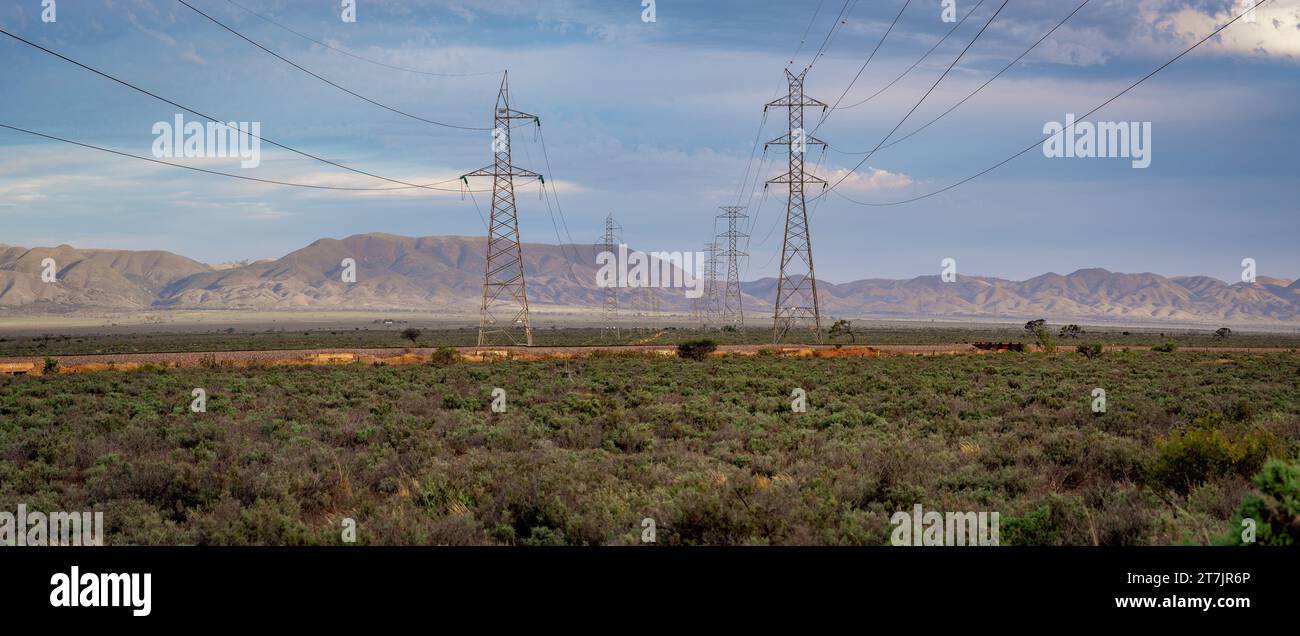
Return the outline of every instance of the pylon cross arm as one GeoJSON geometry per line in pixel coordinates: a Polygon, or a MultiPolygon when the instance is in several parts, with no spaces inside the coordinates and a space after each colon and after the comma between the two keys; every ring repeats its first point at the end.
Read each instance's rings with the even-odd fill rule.
{"type": "Polygon", "coordinates": [[[816,99],[805,97],[798,101],[788,96],[776,100],[765,105],[765,110],[774,107],[788,107],[792,106],[799,107],[819,107],[824,110],[830,107],[827,104],[816,99]]]}
{"type": "Polygon", "coordinates": [[[495,119],[504,119],[508,120],[515,119],[529,119],[540,122],[540,118],[535,115],[507,108],[503,109],[500,108],[496,110],[495,119]]]}
{"type": "MultiPolygon", "coordinates": [[[[787,133],[765,143],[765,147],[772,145],[792,145],[791,135],[787,133]]],[[[809,135],[804,137],[803,143],[806,145],[817,145],[826,146],[826,143],[818,138],[809,135]]]]}
{"type": "Polygon", "coordinates": [[[539,173],[511,165],[508,172],[498,172],[495,166],[490,166],[462,175],[462,179],[469,177],[505,176],[542,178],[544,176],[539,173]]]}
{"type": "Polygon", "coordinates": [[[766,184],[787,184],[801,181],[806,184],[820,184],[824,186],[828,185],[828,181],[804,172],[803,179],[792,179],[788,172],[782,175],[767,181],[766,184]]]}

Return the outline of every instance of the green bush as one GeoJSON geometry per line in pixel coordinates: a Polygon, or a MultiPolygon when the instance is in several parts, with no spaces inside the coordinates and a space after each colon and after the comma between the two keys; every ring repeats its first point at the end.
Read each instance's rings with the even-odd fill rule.
{"type": "Polygon", "coordinates": [[[1168,353],[1173,352],[1177,349],[1177,345],[1172,342],[1165,342],[1151,347],[1151,351],[1168,353]]]}
{"type": "MultiPolygon", "coordinates": [[[[1232,460],[1250,437],[1277,436],[1271,455],[1299,464],[1297,358],[1286,354],[1234,355],[1232,364],[1199,364],[1216,356],[1181,351],[1157,356],[1111,352],[1092,362],[1033,355],[795,357],[766,344],[761,355],[713,357],[699,364],[629,348],[602,359],[432,366],[428,353],[418,366],[322,365],[167,369],[167,374],[115,372],[0,378],[0,499],[48,510],[105,510],[106,544],[339,544],[341,517],[356,519],[358,544],[641,544],[641,518],[655,519],[659,544],[887,544],[892,513],[922,502],[936,510],[1000,511],[1002,545],[1117,545],[1221,542],[1249,492],[1263,500],[1243,513],[1258,524],[1287,517],[1286,497],[1249,481],[1264,468],[1211,480],[1182,498],[1153,480],[1162,441],[1166,468],[1193,454],[1218,467],[1187,473],[1246,471],[1250,462],[1232,460]],[[1086,395],[1099,384],[1125,403],[1102,418],[1089,416],[1086,395]],[[508,413],[487,419],[491,387],[513,387],[508,413]],[[208,419],[188,412],[189,390],[202,386],[209,388],[208,419]],[[793,386],[809,389],[813,407],[799,417],[790,413],[793,386]],[[1218,452],[1188,450],[1200,435],[1218,452]]],[[[474,344],[474,329],[430,345],[474,344]]],[[[392,330],[376,330],[370,345],[393,344],[392,330]]],[[[1284,523],[1257,535],[1280,542],[1284,523]]],[[[681,341],[718,335],[680,333],[681,341]]],[[[1087,334],[1064,349],[1100,338],[1087,334]]],[[[747,341],[771,336],[756,329],[747,341]]]]}
{"type": "Polygon", "coordinates": [[[1090,360],[1100,357],[1102,354],[1104,349],[1102,343],[1090,343],[1077,346],[1076,351],[1081,355],[1090,360]]]}
{"type": "Polygon", "coordinates": [[[1056,349],[1056,342],[1046,327],[1040,326],[1034,333],[1036,341],[1041,350],[1046,353],[1054,353],[1056,349]]]}
{"type": "Polygon", "coordinates": [[[717,344],[714,340],[708,339],[701,339],[679,343],[677,350],[678,356],[682,358],[700,361],[705,359],[713,352],[717,349],[717,344]]]}
{"type": "Polygon", "coordinates": [[[1300,545],[1300,464],[1275,459],[1267,462],[1260,473],[1253,478],[1260,492],[1247,495],[1235,516],[1227,538],[1227,544],[1245,544],[1242,538],[1243,520],[1250,519],[1255,522],[1255,543],[1260,545],[1289,546],[1300,545]]]}
{"type": "Polygon", "coordinates": [[[430,362],[437,366],[448,366],[459,361],[460,357],[456,349],[452,347],[443,346],[436,349],[430,356],[430,362]]]}
{"type": "Polygon", "coordinates": [[[1151,467],[1151,479],[1157,485],[1185,494],[1194,486],[1229,475],[1249,476],[1259,470],[1276,444],[1275,436],[1263,429],[1250,429],[1235,435],[1227,433],[1213,425],[1219,418],[1202,418],[1198,423],[1198,427],[1182,433],[1173,433],[1156,440],[1157,456],[1151,467]]]}
{"type": "Polygon", "coordinates": [[[1083,513],[1081,503],[1077,497],[1064,496],[1052,493],[1048,495],[1040,504],[1021,515],[1008,516],[1000,521],[1000,545],[1027,545],[1058,546],[1070,543],[1071,527],[1078,526],[1083,513]]]}
{"type": "Polygon", "coordinates": [[[57,359],[48,356],[44,358],[43,374],[54,374],[58,373],[60,365],[57,359]]]}

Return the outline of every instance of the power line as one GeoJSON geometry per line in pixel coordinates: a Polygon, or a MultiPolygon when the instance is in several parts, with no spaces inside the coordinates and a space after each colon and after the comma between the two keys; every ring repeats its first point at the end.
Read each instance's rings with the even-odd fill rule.
{"type": "MultiPolygon", "coordinates": [[[[569,258],[568,253],[565,248],[565,241],[561,235],[558,223],[556,221],[555,209],[551,202],[551,197],[546,188],[544,181],[539,188],[539,199],[543,200],[545,205],[557,239],[557,244],[564,258],[569,258]]],[[[529,164],[533,163],[531,156],[527,146],[522,146],[529,164]]],[[[574,255],[572,260],[576,262],[579,258],[576,247],[573,250],[574,255]]]]}
{"type": "MultiPolygon", "coordinates": [[[[546,184],[541,184],[539,191],[540,198],[542,198],[548,211],[548,215],[552,224],[562,256],[568,259],[568,253],[565,248],[565,243],[556,220],[555,212],[551,203],[551,199],[546,190],[546,184]]],[[[574,254],[573,260],[577,262],[578,258],[576,247],[572,249],[574,254]]]]}
{"type": "Polygon", "coordinates": [[[859,69],[854,77],[849,83],[834,104],[823,115],[811,134],[815,134],[835,110],[865,70],[890,34],[909,5],[911,0],[906,0],[903,5],[866,60],[859,69]]]}
{"type": "Polygon", "coordinates": [[[751,153],[746,163],[745,171],[742,177],[742,182],[738,186],[736,190],[736,199],[738,204],[749,178],[750,172],[753,165],[753,160],[757,152],[757,148],[767,119],[767,113],[764,111],[751,148],[751,153]]]}
{"type": "MultiPolygon", "coordinates": [[[[882,146],[881,149],[888,149],[919,133],[950,113],[973,97],[1017,63],[1044,41],[1089,3],[1090,0],[1083,0],[1071,13],[1066,16],[1028,48],[980,86],[945,111],[918,128],[905,135],[882,146]]],[[[841,154],[852,155],[860,155],[867,154],[867,152],[853,152],[836,149],[832,147],[831,150],[841,154]]]]}
{"type": "Polygon", "coordinates": [[[315,39],[301,33],[271,18],[256,12],[233,0],[225,0],[230,4],[277,27],[320,46],[371,64],[396,70],[433,77],[474,77],[494,75],[499,75],[501,71],[466,73],[437,73],[418,70],[381,62],[358,55],[346,50],[315,39]]]}
{"type": "MultiPolygon", "coordinates": [[[[747,161],[741,184],[736,188],[736,205],[740,205],[740,198],[745,189],[748,180],[767,119],[767,113],[766,108],[762,115],[751,149],[751,153],[747,161]]],[[[825,0],[820,0],[801,37],[799,46],[787,65],[787,69],[792,65],[802,51],[808,35],[820,12],[825,0]]],[[[767,155],[767,148],[765,144],[763,154],[746,202],[744,207],[749,207],[752,203],[767,155]]],[[[782,87],[779,83],[769,101],[775,100],[780,93],[782,87]]],[[[750,233],[757,221],[757,210],[754,218],[750,218],[750,233]]],[[[746,249],[748,249],[750,237],[747,233],[746,238],[746,249]]],[[[766,199],[766,188],[763,195],[766,199]]]]}
{"type": "Polygon", "coordinates": [[[907,120],[951,71],[997,17],[1010,0],[1003,0],[1003,2],[986,23],[932,85],[883,139],[851,170],[845,173],[816,198],[820,199],[833,190],[851,175],[855,173],[907,120]]]}
{"type": "Polygon", "coordinates": [[[555,187],[555,183],[558,179],[552,169],[540,121],[537,121],[537,127],[538,139],[543,152],[545,164],[547,168],[547,172],[551,177],[551,192],[564,229],[565,234],[568,238],[571,245],[576,245],[567,225],[567,221],[558,197],[558,192],[555,187]]]}
{"type": "Polygon", "coordinates": [[[802,51],[805,44],[807,36],[818,15],[824,3],[824,0],[819,0],[818,4],[806,28],[801,37],[799,46],[787,65],[787,68],[792,65],[802,51]]]}
{"type": "Polygon", "coordinates": [[[240,134],[244,134],[305,157],[359,174],[405,186],[451,192],[456,192],[460,190],[434,187],[454,180],[448,180],[430,184],[420,185],[386,177],[344,165],[291,147],[248,131],[242,130],[218,119],[183,105],[109,74],[82,63],[0,28],[0,33],[91,72],[160,101],[233,130],[240,134]]]}
{"type": "MultiPolygon", "coordinates": [[[[767,198],[768,194],[768,190],[764,189],[763,194],[759,200],[759,204],[754,216],[751,220],[750,227],[750,233],[757,224],[756,218],[767,198]]],[[[774,219],[773,223],[768,232],[760,242],[760,245],[765,244],[772,235],[776,226],[780,220],[779,216],[774,219]]],[[[766,268],[775,258],[775,251],[772,256],[768,259],[760,269],[766,268]]],[[[746,276],[747,276],[753,261],[747,259],[746,264],[746,276]]],[[[746,240],[746,251],[749,247],[750,239],[746,240]]]]}
{"type": "MultiPolygon", "coordinates": [[[[767,149],[765,148],[747,197],[743,206],[748,209],[752,206],[753,200],[755,195],[758,190],[758,185],[765,173],[764,167],[768,164],[768,160],[767,149]]],[[[751,218],[746,232],[752,232],[756,220],[751,218]]],[[[750,239],[747,234],[746,239],[746,249],[748,249],[748,243],[750,239]]],[[[737,205],[741,204],[739,195],[737,198],[737,205]]]]}
{"type": "MultiPolygon", "coordinates": [[[[824,50],[819,55],[819,57],[825,53],[838,35],[843,32],[844,28],[847,23],[847,18],[856,7],[858,0],[852,0],[842,19],[833,26],[833,30],[824,50]]],[[[813,64],[818,60],[814,59],[813,64]]]]}
{"type": "MultiPolygon", "coordinates": [[[[810,69],[820,57],[833,39],[836,30],[840,25],[843,17],[849,6],[848,0],[842,7],[840,13],[837,17],[818,52],[810,62],[807,68],[810,69]]],[[[757,143],[761,136],[763,128],[766,122],[766,108],[755,138],[754,148],[751,150],[751,154],[746,166],[745,174],[740,185],[737,190],[737,206],[740,202],[740,197],[748,177],[756,151],[757,143]]],[[[754,213],[749,220],[749,227],[745,235],[745,249],[749,250],[749,245],[752,239],[754,229],[757,225],[763,204],[766,200],[767,196],[767,189],[764,187],[764,193],[759,201],[759,205],[754,209],[754,213]]],[[[745,207],[751,207],[760,177],[763,173],[763,166],[766,162],[767,158],[767,147],[765,144],[763,157],[760,162],[758,170],[755,174],[755,179],[749,193],[748,199],[746,200],[745,207]]],[[[822,5],[820,1],[817,8],[805,31],[804,38],[806,39],[807,33],[810,29],[820,11],[822,5]]],[[[780,219],[778,217],[762,242],[765,243],[771,235],[780,219]]],[[[881,42],[877,44],[876,48],[871,55],[873,58],[885,38],[882,36],[881,42]]],[[[871,59],[870,56],[867,61],[859,71],[858,73],[859,77],[871,59]]],[[[746,259],[746,275],[752,263],[746,259]]],[[[889,29],[893,29],[899,18],[897,16],[889,29]]],[[[823,115],[818,127],[825,121],[827,115],[823,115]]],[[[773,99],[779,94],[779,86],[777,90],[774,94],[773,99]]],[[[903,9],[905,9],[910,0],[906,0],[903,9]]],[[[803,40],[801,40],[800,49],[802,51],[803,40]]],[[[901,16],[902,11],[901,9],[898,16],[901,16]]],[[[890,31],[886,31],[886,37],[890,31]]],[[[845,95],[841,95],[841,101],[845,95]]],[[[799,51],[796,51],[796,58],[799,51]]]]}
{"type": "Polygon", "coordinates": [[[872,100],[893,86],[907,75],[926,59],[964,23],[986,0],[979,0],[944,36],[910,66],[890,82],[863,100],[847,106],[835,106],[830,110],[846,110],[858,107],[872,100]]]}
{"type": "Polygon", "coordinates": [[[0,128],[3,128],[43,138],[99,151],[128,158],[214,175],[275,185],[327,190],[358,191],[390,191],[414,189],[422,186],[401,186],[381,188],[330,186],[298,183],[253,177],[191,166],[111,149],[91,144],[68,139],[11,125],[0,123],[0,128]]]}
{"type": "MultiPolygon", "coordinates": [[[[756,133],[750,156],[747,161],[742,181],[736,192],[736,203],[738,206],[750,174],[757,151],[758,143],[761,138],[767,119],[767,113],[765,109],[756,133]]],[[[846,1],[818,52],[809,63],[807,68],[811,68],[829,45],[849,5],[848,0],[846,1]]],[[[749,219],[749,226],[744,235],[746,251],[752,238],[752,232],[757,225],[763,204],[767,198],[766,186],[753,215],[749,219]]],[[[763,155],[756,172],[744,207],[748,208],[752,205],[758,184],[763,174],[763,168],[767,160],[767,147],[765,144],[763,155]]],[[[825,1],[820,0],[801,38],[800,44],[787,66],[787,71],[803,49],[807,37],[825,1]]],[[[773,93],[773,101],[781,93],[779,84],[773,93]]],[[[747,275],[752,262],[746,258],[745,268],[747,275]]],[[[764,241],[771,236],[771,229],[764,241]]]]}
{"type": "Polygon", "coordinates": [[[809,63],[805,70],[810,70],[825,52],[842,22],[845,15],[849,8],[850,2],[856,5],[856,0],[845,0],[844,4],[818,50],[809,63]]]}
{"type": "Polygon", "coordinates": [[[474,206],[476,211],[484,225],[485,228],[489,233],[490,231],[486,217],[484,217],[475,196],[474,196],[475,190],[468,190],[472,202],[474,206]]]}
{"type": "Polygon", "coordinates": [[[175,0],[217,25],[260,49],[305,73],[333,87],[369,103],[392,112],[415,120],[434,125],[455,129],[474,131],[487,131],[491,128],[466,126],[437,121],[418,116],[387,105],[353,91],[321,76],[288,59],[247,37],[216,19],[191,5],[185,0],[175,0]]]}
{"type": "MultiPolygon", "coordinates": [[[[739,205],[741,196],[749,179],[750,173],[760,140],[767,121],[767,111],[764,109],[751,149],[751,153],[747,161],[741,184],[736,189],[736,204],[739,205]]],[[[792,65],[802,51],[809,33],[824,4],[824,0],[819,0],[818,4],[804,31],[797,49],[787,65],[787,69],[792,65]]],[[[757,172],[747,201],[745,207],[751,205],[757,186],[759,177],[762,173],[762,167],[766,159],[766,146],[764,146],[764,153],[757,172]]],[[[769,101],[776,99],[782,87],[779,83],[769,101]]],[[[750,223],[751,232],[756,219],[751,218],[750,223]]],[[[746,250],[750,237],[746,236],[746,250]]]]}
{"type": "MultiPolygon", "coordinates": [[[[1136,81],[1120,92],[1075,120],[1083,121],[1121,97],[1215,36],[1247,14],[1270,0],[1260,0],[1251,7],[1224,24],[1171,59],[1136,81]]],[[[858,205],[880,207],[905,204],[928,198],[963,185],[1004,165],[1055,137],[1064,133],[1063,129],[1062,131],[1046,136],[1007,158],[973,175],[940,189],[905,200],[882,203],[869,203],[858,201],[837,192],[840,197],[858,205]]]]}

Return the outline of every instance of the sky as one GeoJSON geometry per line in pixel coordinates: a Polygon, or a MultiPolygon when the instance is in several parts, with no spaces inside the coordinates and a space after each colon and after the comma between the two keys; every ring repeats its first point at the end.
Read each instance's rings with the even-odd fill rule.
{"type": "MultiPolygon", "coordinates": [[[[786,111],[763,106],[786,91],[785,68],[806,73],[805,94],[837,109],[806,108],[805,129],[830,147],[807,146],[807,170],[837,186],[807,186],[817,277],[833,282],[938,275],[944,258],[956,259],[958,273],[1016,279],[1091,268],[1240,280],[1242,258],[1254,258],[1261,276],[1300,278],[1300,162],[1300,0],[1273,0],[1097,112],[1095,121],[1150,123],[1150,166],[1138,169],[1125,157],[1047,157],[1040,146],[967,183],[919,201],[885,207],[856,204],[900,202],[963,181],[1043,139],[1046,125],[1093,110],[1246,9],[1238,0],[1092,0],[1006,72],[935,123],[895,143],[965,98],[1060,22],[1083,0],[954,0],[957,24],[944,21],[945,0],[656,0],[652,22],[641,0],[356,0],[356,22],[344,22],[339,0],[187,0],[194,8],[339,87],[416,117],[479,130],[438,126],[379,107],[284,62],[175,0],[57,0],[54,22],[42,21],[42,0],[0,0],[0,29],[222,121],[259,122],[261,136],[333,162],[407,183],[447,182],[448,190],[337,191],[260,184],[139,161],[0,128],[0,244],[166,250],[211,263],[278,257],[320,238],[366,233],[483,236],[489,194],[461,194],[456,177],[491,164],[491,118],[503,70],[508,70],[512,108],[539,116],[541,130],[525,121],[513,133],[514,164],[546,175],[553,200],[534,182],[516,188],[523,241],[597,243],[610,213],[636,250],[697,251],[713,236],[718,205],[746,205],[751,219],[743,279],[776,275],[786,203],[785,186],[761,184],[786,170],[785,146],[761,144],[786,133],[786,111]],[[308,37],[371,61],[333,51],[256,16],[250,10],[308,37]]],[[[151,158],[157,122],[171,122],[181,110],[13,39],[0,35],[0,123],[151,158]]],[[[245,169],[235,157],[165,159],[211,170],[304,184],[380,188],[396,185],[262,144],[260,165],[245,169]]]]}

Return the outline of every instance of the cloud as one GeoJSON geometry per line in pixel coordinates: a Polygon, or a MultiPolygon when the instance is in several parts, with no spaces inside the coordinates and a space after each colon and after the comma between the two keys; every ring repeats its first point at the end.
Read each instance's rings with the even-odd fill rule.
{"type": "Polygon", "coordinates": [[[846,192],[861,193],[875,192],[885,190],[897,190],[911,185],[913,181],[911,177],[905,174],[892,172],[882,169],[868,167],[851,173],[845,168],[835,169],[825,178],[832,184],[840,183],[835,189],[846,192]]]}
{"type": "MultiPolygon", "coordinates": [[[[237,218],[245,220],[279,220],[293,215],[288,212],[277,208],[265,202],[257,201],[208,201],[195,198],[176,198],[165,203],[170,206],[211,211],[215,214],[227,216],[233,213],[237,218]]],[[[180,193],[188,197],[193,197],[193,193],[180,193]]]]}
{"type": "Polygon", "coordinates": [[[148,28],[142,25],[134,13],[128,12],[127,16],[132,25],[137,29],[153,37],[166,45],[179,51],[178,57],[201,65],[206,64],[206,60],[199,54],[193,42],[187,42],[183,44],[169,34],[148,28]]]}
{"type": "MultiPolygon", "coordinates": [[[[1199,41],[1233,18],[1248,11],[1244,0],[1219,0],[1213,9],[1191,6],[1184,0],[1150,0],[1133,7],[1113,1],[1093,4],[1097,6],[1075,17],[1036,49],[1034,58],[1061,64],[1083,66],[1103,64],[1118,56],[1143,55],[1153,57],[1169,56],[1199,41]]],[[[1253,16],[1248,13],[1201,47],[1205,54],[1238,57],[1255,57],[1300,60],[1300,7],[1270,2],[1253,10],[1253,16]]],[[[1037,24],[1029,22],[1010,28],[1021,37],[1027,37],[1037,24]]]]}
{"type": "Polygon", "coordinates": [[[80,175],[51,175],[47,176],[8,180],[0,185],[0,199],[20,203],[30,203],[47,199],[49,194],[64,196],[70,191],[81,189],[92,192],[111,186],[114,180],[106,176],[80,175]]]}
{"type": "Polygon", "coordinates": [[[1245,12],[1245,16],[1223,31],[1210,45],[1215,50],[1237,55],[1259,55],[1300,60],[1300,7],[1289,7],[1274,3],[1266,4],[1252,10],[1242,6],[1242,2],[1235,2],[1228,9],[1213,13],[1186,7],[1177,10],[1157,25],[1180,36],[1189,44],[1206,36],[1221,24],[1245,12]]]}
{"type": "MultiPolygon", "coordinates": [[[[784,133],[785,112],[774,108],[760,133],[764,104],[785,88],[781,73],[816,3],[660,2],[658,24],[642,24],[637,0],[387,0],[364,4],[361,22],[342,26],[335,13],[300,10],[299,3],[278,1],[249,5],[323,41],[391,65],[455,73],[511,68],[512,104],[543,119],[550,164],[528,128],[515,136],[515,165],[574,181],[554,180],[574,239],[598,236],[601,219],[612,210],[639,244],[696,242],[708,234],[718,203],[762,204],[762,180],[785,169],[779,145],[764,157],[762,143],[784,133]]],[[[54,47],[94,66],[104,64],[160,94],[227,118],[264,122],[267,136],[350,166],[414,183],[445,181],[449,192],[414,189],[358,192],[288,188],[217,177],[45,143],[28,146],[23,136],[0,130],[0,209],[8,237],[151,231],[161,237],[155,245],[212,260],[278,253],[315,238],[383,229],[422,234],[482,232],[473,201],[459,193],[459,174],[489,164],[488,133],[427,127],[339,93],[166,1],[131,0],[132,20],[119,8],[100,12],[104,34],[81,31],[54,47]],[[213,63],[200,72],[178,50],[190,43],[213,63]],[[172,207],[176,199],[212,202],[212,210],[172,207]]],[[[889,169],[865,168],[839,186],[849,197],[891,201],[922,183],[939,187],[971,174],[1040,137],[1043,123],[1091,109],[1225,20],[1232,0],[1094,0],[1011,71],[932,127],[871,157],[889,169]]],[[[1105,119],[1154,121],[1165,158],[1210,139],[1212,152],[1189,151],[1142,176],[1096,171],[1106,182],[1078,195],[1080,203],[1107,208],[1114,186],[1142,182],[1143,218],[1181,218],[1183,192],[1205,192],[1167,179],[1223,170],[1238,176],[1250,161],[1271,172],[1237,191],[1231,207],[1264,227],[1287,210],[1275,172],[1297,140],[1290,109],[1297,94],[1284,53],[1294,49],[1297,0],[1276,0],[1258,11],[1255,25],[1239,23],[1099,114],[1105,119]]],[[[173,117],[172,109],[32,50],[0,72],[7,87],[3,121],[147,156],[150,124],[173,117]]],[[[316,46],[244,15],[248,36],[361,93],[425,117],[464,125],[489,126],[498,78],[429,78],[373,66],[316,46]]],[[[894,136],[896,140],[956,103],[1070,12],[1080,0],[1016,0],[894,136]]],[[[817,134],[838,148],[869,150],[919,99],[999,3],[987,1],[965,25],[903,80],[862,108],[838,111],[817,134]]],[[[911,205],[895,232],[931,232],[918,213],[959,209],[964,214],[1039,210],[1048,196],[1020,196],[1024,183],[1067,168],[1083,176],[1091,163],[1046,165],[1026,158],[954,192],[911,205]]],[[[861,2],[808,81],[808,94],[831,103],[854,76],[901,4],[861,2]]],[[[862,99],[898,76],[951,27],[935,19],[935,6],[914,3],[845,101],[862,99]]],[[[236,160],[199,159],[190,165],[312,185],[396,187],[264,146],[262,166],[241,171],[236,160]]],[[[818,264],[830,270],[860,266],[860,249],[832,237],[852,234],[859,215],[834,215],[847,204],[828,197],[818,264]]],[[[547,208],[534,182],[517,188],[521,227],[534,239],[552,234],[547,208]]],[[[1131,248],[1142,255],[1161,253],[1189,272],[1213,268],[1181,265],[1181,243],[1199,238],[1201,226],[1181,226],[1161,245],[1131,248]]],[[[817,175],[835,182],[858,160],[834,157],[817,175]]],[[[802,56],[811,57],[833,17],[823,11],[802,56]]],[[[769,196],[784,205],[784,187],[772,185],[769,196]]],[[[475,199],[484,215],[491,200],[486,192],[475,199]]],[[[478,190],[490,189],[490,179],[470,180],[478,190]]],[[[770,223],[764,210],[756,245],[770,223]]]]}

